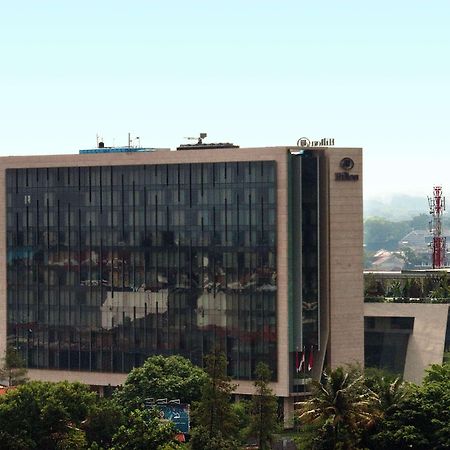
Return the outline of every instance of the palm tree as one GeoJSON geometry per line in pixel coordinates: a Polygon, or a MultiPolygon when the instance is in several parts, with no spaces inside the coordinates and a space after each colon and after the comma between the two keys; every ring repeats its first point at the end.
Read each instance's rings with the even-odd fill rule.
{"type": "Polygon", "coordinates": [[[312,398],[299,404],[300,408],[298,417],[300,422],[317,424],[322,425],[322,431],[332,436],[327,436],[331,443],[331,448],[335,448],[338,443],[340,448],[349,449],[355,448],[362,430],[369,428],[375,423],[379,414],[380,403],[377,395],[364,385],[364,378],[359,371],[353,370],[347,372],[342,368],[337,368],[329,372],[324,372],[321,382],[313,382],[312,398]]]}
{"type": "MultiPolygon", "coordinates": [[[[395,375],[383,370],[372,368],[368,368],[365,373],[365,384],[367,388],[376,393],[379,400],[379,414],[375,426],[371,427],[368,433],[363,433],[362,443],[365,447],[374,448],[391,448],[389,441],[390,437],[387,437],[385,433],[387,424],[390,424],[395,417],[403,408],[403,406],[410,396],[412,392],[411,385],[395,375]]],[[[393,444],[392,448],[396,447],[393,444]]]]}
{"type": "Polygon", "coordinates": [[[399,377],[395,378],[388,376],[375,377],[366,378],[365,384],[371,391],[375,392],[378,397],[380,404],[380,410],[384,416],[389,414],[391,410],[395,410],[408,395],[410,391],[409,389],[409,384],[405,382],[399,377]]]}

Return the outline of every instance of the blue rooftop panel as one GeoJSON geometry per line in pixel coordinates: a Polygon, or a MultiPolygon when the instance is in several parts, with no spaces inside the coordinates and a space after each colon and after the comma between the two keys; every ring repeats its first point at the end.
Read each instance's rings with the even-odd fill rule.
{"type": "Polygon", "coordinates": [[[79,154],[87,154],[108,153],[117,153],[140,152],[151,152],[157,150],[154,148],[145,148],[125,147],[112,147],[108,148],[97,148],[91,149],[79,150],[79,154]]]}

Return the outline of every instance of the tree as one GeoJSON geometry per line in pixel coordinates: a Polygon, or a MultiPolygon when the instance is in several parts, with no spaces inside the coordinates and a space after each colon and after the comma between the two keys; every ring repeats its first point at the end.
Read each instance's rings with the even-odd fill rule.
{"type": "Polygon", "coordinates": [[[237,450],[239,447],[239,443],[235,440],[229,437],[225,436],[219,431],[211,435],[206,427],[202,426],[196,426],[193,430],[191,435],[190,444],[190,450],[237,450]]]}
{"type": "Polygon", "coordinates": [[[215,449],[217,445],[222,445],[224,449],[235,444],[231,443],[236,437],[238,432],[237,427],[237,418],[231,405],[231,395],[235,387],[226,373],[227,367],[227,363],[225,355],[216,348],[212,353],[205,357],[206,369],[208,376],[203,385],[201,399],[194,409],[194,420],[198,428],[193,433],[191,441],[191,446],[193,450],[200,450],[215,449]]]}
{"type": "Polygon", "coordinates": [[[446,298],[446,299],[450,297],[450,288],[449,283],[448,276],[446,272],[442,272],[439,276],[435,278],[434,282],[435,288],[429,294],[431,298],[446,298]]]}
{"type": "Polygon", "coordinates": [[[180,356],[172,356],[166,357],[159,355],[148,358],[142,366],[134,369],[130,373],[127,378],[122,389],[115,392],[114,397],[118,404],[126,411],[131,411],[141,407],[146,398],[155,398],[179,399],[183,403],[190,403],[200,399],[202,386],[207,376],[203,369],[193,364],[187,359],[180,356]]]}
{"type": "Polygon", "coordinates": [[[96,395],[90,392],[88,387],[79,383],[62,382],[58,383],[47,383],[34,381],[19,386],[0,398],[0,429],[6,441],[10,440],[11,444],[6,444],[2,441],[1,449],[15,449],[16,442],[24,442],[23,449],[34,448],[50,450],[55,449],[64,442],[73,447],[75,442],[82,443],[84,433],[80,428],[96,399],[96,395]]]}
{"type": "Polygon", "coordinates": [[[364,277],[364,295],[370,297],[385,297],[385,288],[382,280],[377,280],[373,273],[371,273],[364,277]]]}
{"type": "Polygon", "coordinates": [[[421,230],[428,229],[429,227],[430,218],[429,214],[427,214],[423,213],[415,216],[411,219],[409,223],[412,229],[415,230],[421,230]]]}
{"type": "Polygon", "coordinates": [[[94,442],[103,448],[109,448],[112,444],[112,438],[121,426],[125,424],[125,417],[121,407],[111,400],[106,398],[102,398],[91,408],[86,419],[83,423],[82,427],[86,434],[87,440],[91,446],[94,442]]]}
{"type": "Polygon", "coordinates": [[[313,382],[312,397],[301,405],[299,420],[303,422],[321,425],[321,440],[326,441],[330,448],[336,448],[337,443],[343,448],[351,449],[358,443],[361,431],[375,423],[375,419],[379,409],[379,401],[376,395],[363,385],[363,376],[356,370],[345,371],[340,367],[329,372],[324,373],[323,378],[320,382],[313,382]]]}
{"type": "Polygon", "coordinates": [[[113,450],[161,450],[171,444],[171,448],[175,449],[179,447],[174,439],[176,433],[171,423],[161,421],[155,414],[147,411],[135,410],[130,413],[126,424],[122,425],[112,439],[113,450]]]}
{"type": "Polygon", "coordinates": [[[380,410],[383,415],[388,414],[393,409],[397,408],[405,399],[409,392],[410,385],[397,376],[388,372],[379,369],[371,368],[366,370],[364,382],[365,386],[377,395],[380,405],[380,410]]]}
{"type": "MultiPolygon", "coordinates": [[[[423,255],[417,255],[415,251],[409,247],[402,247],[402,251],[406,262],[406,268],[413,268],[417,266],[421,265],[424,259],[423,255]]],[[[427,255],[425,263],[429,261],[429,255],[427,255]]]]}
{"type": "Polygon", "coordinates": [[[255,393],[252,398],[251,407],[251,419],[249,429],[249,435],[256,437],[260,450],[270,449],[273,436],[278,427],[277,416],[277,400],[272,391],[268,385],[272,374],[270,369],[265,363],[261,362],[256,367],[254,384],[255,388],[255,393]]]}
{"type": "Polygon", "coordinates": [[[371,368],[365,370],[365,385],[378,396],[380,404],[380,414],[376,416],[377,421],[372,429],[366,430],[362,433],[362,440],[364,447],[373,448],[375,440],[373,436],[377,435],[384,430],[385,426],[384,424],[389,421],[393,414],[400,409],[410,394],[411,390],[411,385],[403,381],[394,374],[379,369],[371,368]]]}
{"type": "Polygon", "coordinates": [[[247,439],[249,432],[250,420],[250,416],[251,402],[248,400],[241,399],[238,401],[231,404],[233,412],[236,418],[236,423],[238,431],[238,442],[244,443],[247,439]]]}
{"type": "Polygon", "coordinates": [[[397,249],[399,240],[412,229],[408,221],[393,222],[380,217],[369,217],[364,222],[364,240],[367,250],[371,251],[371,250],[375,251],[382,248],[389,250],[393,250],[397,249]]]}
{"type": "Polygon", "coordinates": [[[69,427],[68,431],[54,438],[57,439],[55,448],[58,450],[87,450],[87,441],[85,433],[81,429],[73,427],[69,427]]]}
{"type": "Polygon", "coordinates": [[[25,364],[20,354],[14,347],[8,346],[6,350],[4,359],[3,360],[3,364],[0,370],[0,381],[6,381],[8,386],[16,386],[25,383],[27,380],[27,369],[25,368],[25,364]]]}
{"type": "Polygon", "coordinates": [[[413,448],[417,450],[434,450],[450,448],[450,364],[434,365],[428,370],[422,386],[411,386],[407,395],[398,403],[394,405],[386,412],[380,425],[370,438],[371,446],[374,450],[386,450],[394,448],[400,450],[405,450],[413,448]]]}

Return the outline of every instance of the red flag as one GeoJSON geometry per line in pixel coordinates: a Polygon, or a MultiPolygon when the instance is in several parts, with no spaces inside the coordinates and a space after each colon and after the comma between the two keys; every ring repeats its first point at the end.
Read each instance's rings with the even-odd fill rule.
{"type": "Polygon", "coordinates": [[[311,346],[310,355],[309,353],[308,367],[308,371],[311,371],[313,367],[314,360],[313,359],[313,346],[311,346]]]}

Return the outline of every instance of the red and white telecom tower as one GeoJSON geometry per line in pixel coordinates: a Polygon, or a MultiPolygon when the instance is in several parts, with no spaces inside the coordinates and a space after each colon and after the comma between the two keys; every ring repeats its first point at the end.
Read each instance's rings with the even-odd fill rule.
{"type": "Polygon", "coordinates": [[[432,220],[430,223],[430,232],[432,233],[433,237],[431,245],[432,251],[432,263],[433,269],[443,268],[445,266],[447,245],[446,247],[446,237],[442,236],[442,215],[445,210],[445,197],[442,196],[442,186],[434,186],[433,191],[433,197],[428,197],[430,212],[432,216],[432,220]]]}

